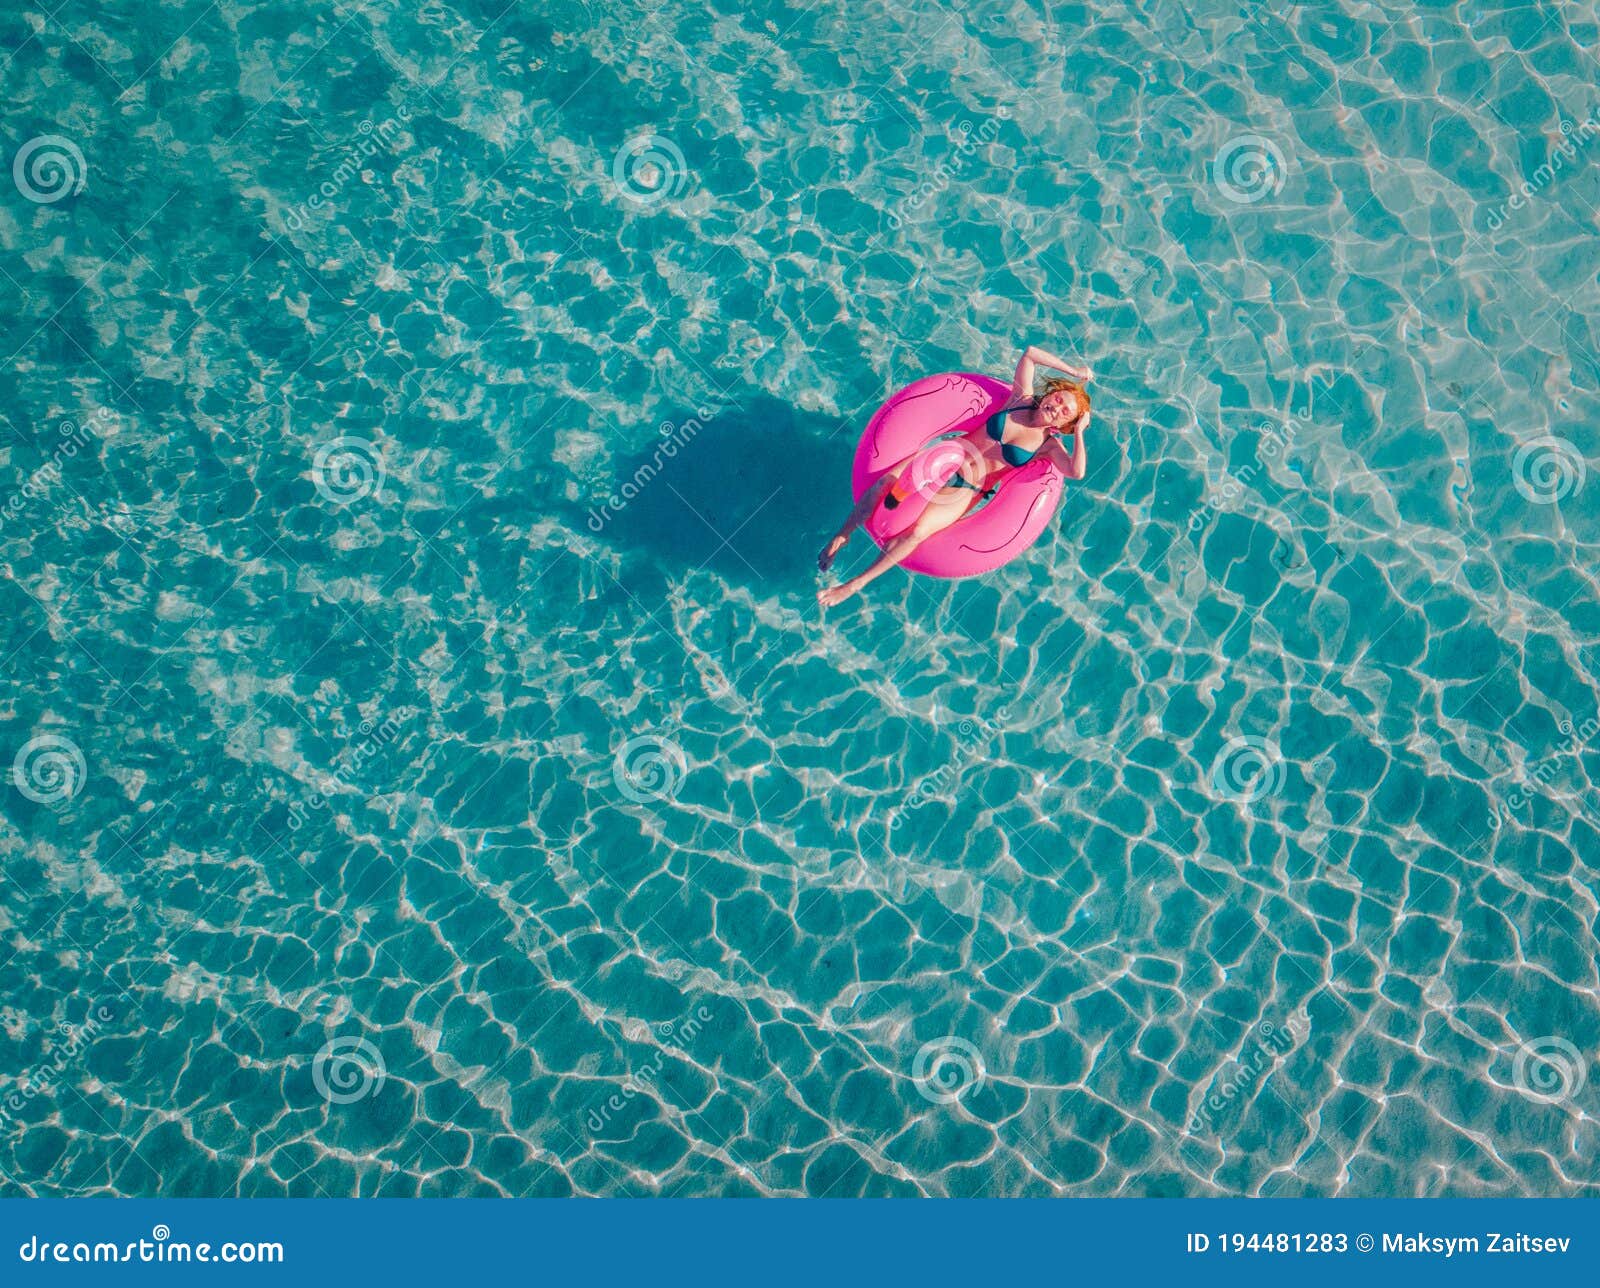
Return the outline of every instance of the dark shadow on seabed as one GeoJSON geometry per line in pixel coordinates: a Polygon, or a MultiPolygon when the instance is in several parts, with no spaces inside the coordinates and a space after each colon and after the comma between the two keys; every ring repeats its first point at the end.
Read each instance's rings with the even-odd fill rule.
{"type": "Polygon", "coordinates": [[[667,570],[707,569],[734,583],[767,589],[786,588],[813,570],[815,553],[849,505],[849,482],[854,434],[828,434],[834,425],[773,398],[759,397],[731,402],[692,429],[687,419],[639,452],[619,457],[609,491],[619,507],[609,508],[603,492],[588,496],[573,525],[629,550],[644,554],[667,570]]]}

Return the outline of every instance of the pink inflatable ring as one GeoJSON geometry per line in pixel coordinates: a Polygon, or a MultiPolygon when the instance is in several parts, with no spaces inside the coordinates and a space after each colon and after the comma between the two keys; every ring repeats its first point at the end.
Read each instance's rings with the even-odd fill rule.
{"type": "MultiPolygon", "coordinates": [[[[884,475],[909,458],[897,492],[905,495],[892,511],[880,502],[862,526],[880,548],[912,527],[933,497],[974,449],[953,434],[964,433],[1003,407],[1011,394],[1011,384],[973,373],[948,373],[922,378],[892,395],[874,414],[860,438],[853,465],[852,490],[857,500],[884,475]]],[[[908,571],[941,578],[963,578],[989,572],[1009,562],[1034,542],[1049,523],[1059,501],[1064,480],[1061,472],[1043,452],[1024,465],[1006,470],[995,495],[981,507],[921,543],[900,565],[908,571]]]]}

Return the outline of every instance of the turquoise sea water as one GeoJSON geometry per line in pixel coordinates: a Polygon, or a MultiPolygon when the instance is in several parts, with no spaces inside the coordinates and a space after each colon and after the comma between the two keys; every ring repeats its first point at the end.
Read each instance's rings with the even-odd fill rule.
{"type": "Polygon", "coordinates": [[[619,5],[610,0],[65,5],[0,16],[6,114],[0,196],[2,770],[0,1193],[177,1195],[1574,1194],[1600,1191],[1597,770],[1600,126],[1594,6],[1339,3],[1274,14],[1254,4],[619,5]],[[1025,559],[974,583],[887,578],[821,620],[812,556],[841,514],[858,430],[889,390],[934,370],[1008,372],[1030,339],[1095,366],[1089,475],[1025,559]]]}

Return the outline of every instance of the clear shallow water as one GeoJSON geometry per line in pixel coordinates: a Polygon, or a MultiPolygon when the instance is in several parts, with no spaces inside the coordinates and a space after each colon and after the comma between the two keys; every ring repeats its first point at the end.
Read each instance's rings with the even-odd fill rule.
{"type": "Polygon", "coordinates": [[[4,752],[3,1190],[43,1194],[1575,1194],[1597,1189],[1596,817],[1597,246],[1600,174],[1593,7],[1342,6],[1286,20],[1237,9],[1101,6],[1048,26],[1024,7],[788,9],[491,4],[30,7],[2,19],[10,185],[0,206],[4,314],[4,752]],[[858,426],[889,389],[935,369],[1008,370],[1025,339],[1083,353],[1098,372],[1090,473],[1041,547],[1001,574],[958,586],[888,576],[862,602],[817,620],[811,556],[841,511],[858,426]]]}

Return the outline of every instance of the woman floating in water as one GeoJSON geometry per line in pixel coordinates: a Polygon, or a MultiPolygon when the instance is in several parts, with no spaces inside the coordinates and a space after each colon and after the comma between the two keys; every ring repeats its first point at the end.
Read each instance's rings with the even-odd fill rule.
{"type": "MultiPolygon", "coordinates": [[[[1067,479],[1082,480],[1086,466],[1084,432],[1090,422],[1090,398],[1084,385],[1091,373],[1031,345],[1018,361],[1008,404],[966,432],[962,440],[963,461],[958,472],[935,494],[913,527],[886,543],[879,558],[857,577],[819,591],[818,603],[825,608],[839,604],[909,557],[926,539],[962,520],[980,503],[989,499],[1010,471],[1026,464],[1043,451],[1067,479]],[[1045,379],[1041,394],[1035,396],[1036,368],[1043,366],[1071,377],[1045,379]],[[1058,439],[1063,434],[1072,434],[1071,452],[1058,439]]],[[[853,532],[880,504],[894,505],[902,489],[901,478],[913,457],[908,456],[868,487],[818,559],[818,568],[826,572],[853,532]]]]}

